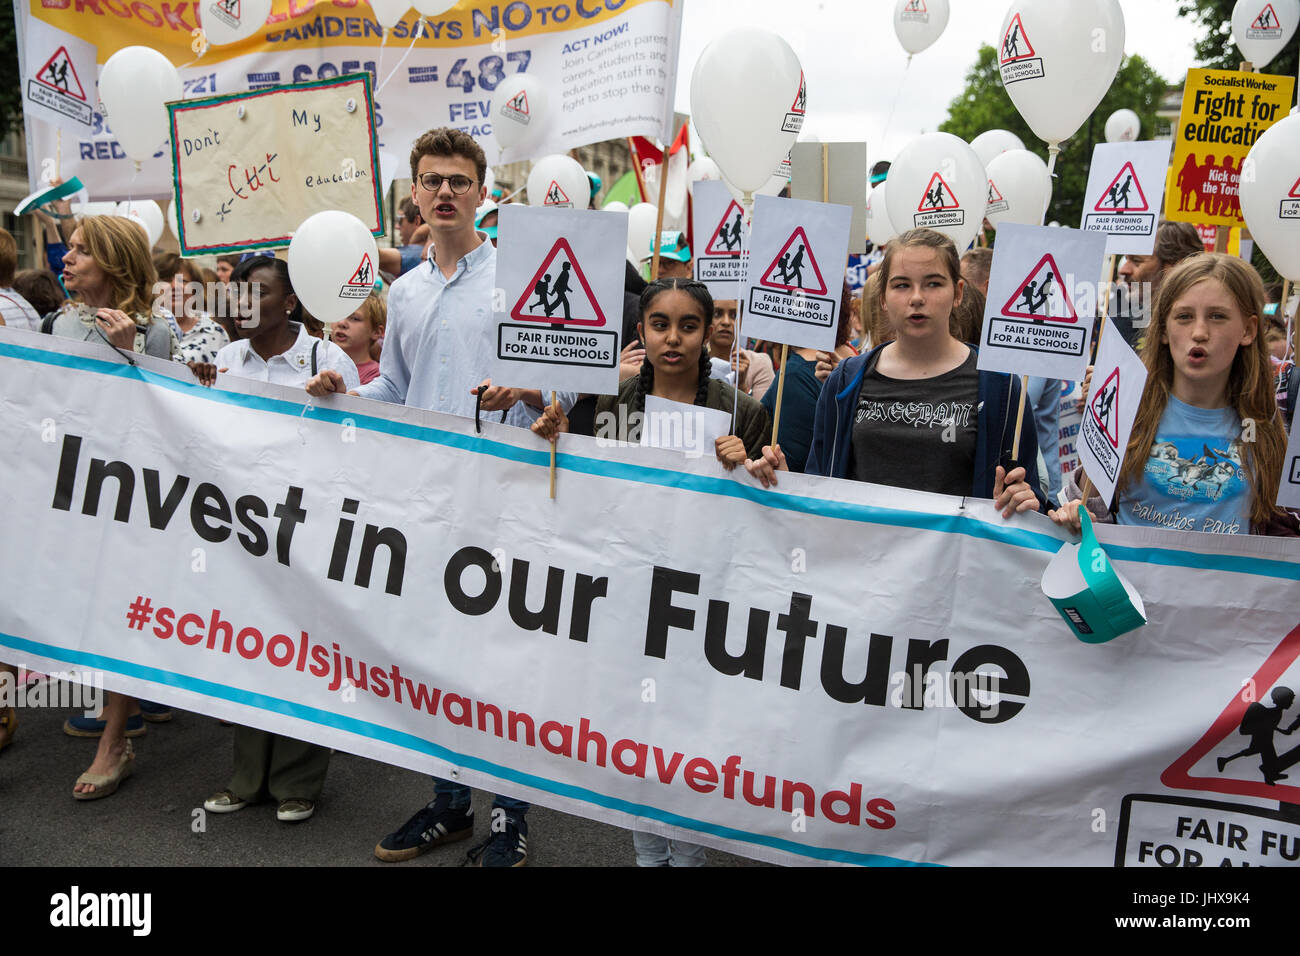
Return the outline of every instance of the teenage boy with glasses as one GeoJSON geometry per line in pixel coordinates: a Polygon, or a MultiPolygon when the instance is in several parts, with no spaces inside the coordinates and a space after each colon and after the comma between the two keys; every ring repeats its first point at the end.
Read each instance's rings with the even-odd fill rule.
{"type": "MultiPolygon", "coordinates": [[[[491,359],[495,332],[492,306],[497,250],[475,230],[475,211],[485,199],[486,160],[482,149],[470,136],[452,128],[430,130],[416,140],[411,151],[412,197],[431,232],[433,251],[429,261],[394,281],[388,299],[388,320],[378,378],[348,394],[473,418],[477,386],[486,385],[481,404],[482,411],[505,411],[505,422],[527,428],[537,413],[528,414],[524,403],[542,409],[542,393],[496,386],[481,377],[491,359]]],[[[375,847],[376,857],[389,863],[412,858],[438,845],[468,838],[474,829],[469,786],[435,778],[435,799],[375,847]]],[[[498,795],[494,800],[492,832],[487,841],[470,851],[471,858],[483,866],[522,866],[526,861],[527,803],[498,795]]],[[[344,391],[341,376],[327,369],[307,382],[307,391],[315,396],[344,391]]]]}

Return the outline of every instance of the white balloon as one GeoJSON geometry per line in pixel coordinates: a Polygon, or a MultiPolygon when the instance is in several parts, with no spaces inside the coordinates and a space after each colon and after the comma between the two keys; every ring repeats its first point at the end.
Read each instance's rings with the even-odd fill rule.
{"type": "Polygon", "coordinates": [[[1300,153],[1300,114],[1283,118],[1267,130],[1256,142],[1242,165],[1239,193],[1242,214],[1253,238],[1282,277],[1300,281],[1300,171],[1295,160],[1300,153]]]}
{"type": "Polygon", "coordinates": [[[489,200],[496,185],[496,179],[494,171],[491,167],[487,167],[485,175],[485,180],[482,185],[487,191],[489,200]]]}
{"type": "Polygon", "coordinates": [[[511,159],[529,158],[524,154],[530,145],[541,141],[547,121],[549,102],[549,96],[542,82],[535,74],[515,73],[503,80],[493,93],[492,105],[493,131],[501,148],[517,151],[511,159]]]}
{"type": "Polygon", "coordinates": [[[893,19],[894,29],[900,43],[909,56],[923,51],[937,41],[946,28],[949,18],[949,0],[897,0],[893,19]]]}
{"type": "Polygon", "coordinates": [[[986,168],[997,155],[1012,150],[1025,150],[1025,144],[1017,135],[1006,130],[995,129],[983,132],[970,142],[971,148],[975,151],[981,162],[986,168]]]}
{"type": "Polygon", "coordinates": [[[1124,54],[1125,26],[1119,0],[1013,0],[1000,30],[999,63],[1003,83],[1017,110],[1036,135],[1052,146],[1073,136],[1093,111],[1112,84],[1124,54]]]}
{"type": "Polygon", "coordinates": [[[247,39],[255,34],[264,26],[272,8],[272,0],[215,0],[196,4],[195,11],[204,39],[212,45],[227,45],[247,39]]]}
{"type": "Polygon", "coordinates": [[[404,16],[411,7],[411,0],[368,0],[377,21],[386,29],[394,27],[404,16]]]}
{"type": "Polygon", "coordinates": [[[898,235],[888,212],[887,190],[888,180],[874,187],[868,195],[866,205],[866,228],[868,237],[875,246],[882,247],[898,235]]]}
{"type": "Polygon", "coordinates": [[[629,208],[625,203],[619,200],[611,200],[602,207],[603,211],[622,212],[628,212],[629,208]]]}
{"type": "Polygon", "coordinates": [[[114,214],[137,221],[146,231],[150,248],[157,244],[164,231],[164,217],[162,211],[157,202],[150,200],[128,202],[124,201],[117,204],[114,214]]]}
{"type": "Polygon", "coordinates": [[[1013,150],[999,155],[986,167],[989,180],[988,205],[985,216],[996,227],[1007,222],[1025,225],[1041,225],[1052,191],[1052,181],[1045,162],[1037,155],[1027,150],[1013,150]]]}
{"type": "Polygon", "coordinates": [[[563,154],[552,154],[538,159],[533,165],[527,179],[528,205],[542,207],[587,209],[590,201],[591,184],[583,167],[571,157],[563,154]]]}
{"type": "Polygon", "coordinates": [[[433,17],[438,16],[455,6],[458,0],[413,0],[413,4],[416,10],[422,15],[426,17],[433,17]]]}
{"type": "Polygon", "coordinates": [[[1108,143],[1123,142],[1129,142],[1137,140],[1141,131],[1140,117],[1131,109],[1120,109],[1111,114],[1105,125],[1105,138],[1108,143]]]}
{"type": "Polygon", "coordinates": [[[628,257],[638,264],[652,255],[652,245],[658,214],[657,204],[643,202],[632,206],[628,213],[628,257]]]}
{"type": "Polygon", "coordinates": [[[901,234],[918,227],[931,228],[950,237],[961,252],[970,244],[982,226],[986,209],[988,189],[986,171],[973,149],[958,137],[941,131],[918,136],[900,151],[890,170],[888,212],[894,228],[901,234]]]}
{"type": "Polygon", "coordinates": [[[78,218],[83,218],[91,216],[117,215],[118,203],[111,201],[88,201],[84,203],[71,202],[71,211],[78,218]]]}
{"type": "Polygon", "coordinates": [[[1262,71],[1283,49],[1293,36],[1300,21],[1300,0],[1238,0],[1234,8],[1231,21],[1233,38],[1244,58],[1252,63],[1256,70],[1262,71]]]}
{"type": "Polygon", "coordinates": [[[315,214],[303,221],[294,233],[288,250],[287,263],[294,291],[305,309],[320,321],[328,323],[338,321],[353,313],[369,294],[378,271],[378,250],[373,236],[361,221],[349,213],[337,210],[327,210],[315,214]]]}
{"type": "Polygon", "coordinates": [[[727,179],[742,191],[756,191],[770,179],[774,167],[788,154],[803,124],[806,101],[806,87],[800,63],[787,42],[776,34],[760,29],[736,29],[711,41],[701,54],[692,73],[690,92],[691,112],[700,140],[727,179]]]}
{"type": "Polygon", "coordinates": [[[179,72],[165,56],[149,47],[133,46],[123,48],[114,53],[103,66],[99,79],[99,95],[104,105],[111,130],[129,158],[139,161],[150,159],[169,136],[169,119],[165,102],[182,99],[183,85],[179,72]]]}
{"type": "Polygon", "coordinates": [[[688,168],[688,178],[691,183],[703,180],[717,181],[722,179],[721,171],[717,165],[710,157],[702,156],[693,161],[688,168]]]}

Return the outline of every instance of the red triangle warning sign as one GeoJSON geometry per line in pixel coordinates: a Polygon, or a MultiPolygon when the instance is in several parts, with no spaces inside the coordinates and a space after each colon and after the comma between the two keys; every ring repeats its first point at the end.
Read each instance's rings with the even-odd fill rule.
{"type": "Polygon", "coordinates": [[[571,200],[560,186],[556,180],[552,180],[546,191],[542,206],[572,208],[573,204],[571,200]]]}
{"type": "Polygon", "coordinates": [[[228,18],[237,21],[241,18],[241,4],[242,0],[217,0],[213,5],[214,10],[224,13],[228,18]]]}
{"type": "Polygon", "coordinates": [[[1272,4],[1267,3],[1252,23],[1249,30],[1275,31],[1279,34],[1283,32],[1280,22],[1272,4]]]}
{"type": "Polygon", "coordinates": [[[1115,450],[1119,447],[1118,427],[1119,415],[1118,395],[1119,379],[1119,368],[1117,367],[1107,379],[1090,402],[1090,413],[1097,425],[1115,450]]]}
{"type": "Polygon", "coordinates": [[[1285,803],[1300,804],[1300,785],[1280,783],[1292,776],[1287,771],[1300,761],[1300,745],[1277,753],[1278,734],[1287,734],[1296,727],[1295,689],[1275,684],[1300,656],[1300,625],[1284,637],[1257,672],[1234,695],[1203,736],[1161,774],[1160,781],[1167,787],[1253,797],[1285,803]],[[1214,760],[1197,769],[1197,764],[1217,750],[1214,760]]]}
{"type": "Polygon", "coordinates": [[[1299,178],[1292,188],[1289,194],[1289,198],[1300,198],[1300,180],[1299,178]]]}
{"type": "Polygon", "coordinates": [[[1003,64],[1031,57],[1036,55],[1022,24],[1020,14],[1016,13],[1013,17],[1002,42],[999,63],[1003,64]]]}
{"type": "Polygon", "coordinates": [[[36,81],[62,94],[70,96],[83,102],[88,102],[78,76],[65,47],[60,46],[36,75],[36,81]]]}
{"type": "Polygon", "coordinates": [[[1109,186],[1103,192],[1093,209],[1098,212],[1145,212],[1149,210],[1149,205],[1131,162],[1126,162],[1109,186]]]}
{"type": "Polygon", "coordinates": [[[508,109],[524,116],[529,116],[529,109],[526,90],[520,90],[516,95],[509,100],[506,105],[508,109]]]}
{"type": "Polygon", "coordinates": [[[561,237],[554,244],[510,313],[515,320],[579,326],[603,326],[607,323],[604,314],[567,240],[561,237]]]}
{"type": "Polygon", "coordinates": [[[740,204],[733,199],[726,209],[704,250],[706,255],[732,256],[740,257],[741,252],[744,213],[740,204]]]}
{"type": "Polygon", "coordinates": [[[988,182],[988,194],[987,201],[990,205],[996,202],[1005,202],[1004,198],[994,183],[991,179],[988,182]]]}
{"type": "Polygon", "coordinates": [[[1004,306],[1001,313],[1003,317],[1039,321],[1050,321],[1064,323],[1077,323],[1078,315],[1071,300],[1060,270],[1052,255],[1048,253],[1044,255],[1004,306]]]}
{"type": "Polygon", "coordinates": [[[806,102],[806,82],[802,70],[798,90],[789,112],[800,115],[805,114],[806,102]]]}
{"type": "Polygon", "coordinates": [[[959,201],[939,172],[935,172],[932,177],[922,198],[917,208],[917,212],[930,212],[960,208],[959,201]]]}
{"type": "Polygon", "coordinates": [[[902,13],[926,13],[928,12],[925,0],[909,0],[903,9],[902,13]]]}
{"type": "Polygon", "coordinates": [[[798,290],[817,295],[825,295],[827,286],[813,255],[803,227],[796,227],[760,280],[760,284],[767,287],[790,291],[798,290]],[[805,270],[810,270],[811,276],[805,276],[805,270]]]}
{"type": "Polygon", "coordinates": [[[352,286],[356,286],[373,287],[374,281],[374,274],[370,256],[366,252],[363,256],[356,270],[348,281],[347,285],[352,286]]]}

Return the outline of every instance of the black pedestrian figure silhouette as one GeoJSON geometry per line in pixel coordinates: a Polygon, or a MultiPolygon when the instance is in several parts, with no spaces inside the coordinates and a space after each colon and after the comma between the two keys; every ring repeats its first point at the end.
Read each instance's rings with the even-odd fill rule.
{"type": "Polygon", "coordinates": [[[370,275],[370,264],[368,259],[364,259],[357,271],[355,284],[362,285],[369,285],[374,283],[370,275]]]}
{"type": "Polygon", "coordinates": [[[550,293],[549,284],[551,277],[549,273],[538,279],[534,287],[534,292],[538,297],[538,301],[533,303],[528,306],[529,309],[540,307],[547,310],[546,315],[550,315],[548,303],[550,293]]]}
{"type": "Polygon", "coordinates": [[[1017,23],[1012,29],[1005,39],[1003,47],[1003,59],[1012,59],[1018,56],[1019,26],[1017,23]]]}
{"type": "Polygon", "coordinates": [[[1032,315],[1036,314],[1038,309],[1043,307],[1047,301],[1054,276],[1049,269],[1040,287],[1038,282],[1032,280],[1028,282],[1021,292],[1023,300],[1020,304],[1032,315]]]}
{"type": "Polygon", "coordinates": [[[939,209],[943,207],[943,181],[938,181],[932,189],[926,192],[925,203],[928,208],[935,209],[939,209]]]}
{"type": "Polygon", "coordinates": [[[1117,195],[1116,207],[1122,209],[1126,209],[1129,203],[1129,195],[1133,180],[1132,175],[1127,176],[1123,185],[1117,195]]]}
{"type": "Polygon", "coordinates": [[[738,248],[740,241],[740,236],[742,213],[738,211],[734,219],[730,225],[724,223],[719,235],[719,239],[723,246],[728,250],[738,248]]]}
{"type": "Polygon", "coordinates": [[[1227,764],[1242,756],[1257,755],[1261,757],[1260,769],[1264,776],[1264,782],[1269,785],[1289,776],[1282,771],[1293,765],[1300,757],[1294,756],[1299,748],[1295,748],[1280,759],[1276,753],[1273,738],[1275,732],[1291,735],[1300,724],[1300,716],[1283,730],[1280,726],[1283,714],[1295,701],[1295,693],[1289,688],[1280,686],[1273,689],[1270,696],[1276,706],[1271,708],[1258,701],[1251,703],[1243,716],[1238,732],[1251,738],[1248,747],[1228,757],[1217,758],[1218,771],[1222,774],[1227,764]]]}
{"type": "Polygon", "coordinates": [[[58,63],[49,63],[48,70],[51,80],[55,86],[65,92],[69,91],[67,76],[68,68],[68,62],[65,60],[58,63]]]}
{"type": "Polygon", "coordinates": [[[805,247],[801,244],[794,256],[790,261],[788,267],[788,274],[787,284],[796,287],[802,287],[802,270],[805,251],[805,247]]]}
{"type": "Polygon", "coordinates": [[[1272,25],[1272,11],[1271,7],[1266,7],[1258,18],[1258,22],[1261,29],[1270,29],[1272,25]]]}
{"type": "Polygon", "coordinates": [[[1117,390],[1116,388],[1104,389],[1098,400],[1096,411],[1097,416],[1105,432],[1110,433],[1110,421],[1117,390]]]}
{"type": "Polygon", "coordinates": [[[227,13],[234,16],[240,0],[218,0],[227,13]]]}
{"type": "Polygon", "coordinates": [[[788,265],[789,255],[786,253],[781,255],[776,267],[781,283],[786,284],[790,284],[788,276],[788,265]]]}
{"type": "Polygon", "coordinates": [[[796,112],[804,112],[806,107],[806,86],[801,82],[796,98],[793,105],[792,110],[796,112]]]}
{"type": "Polygon", "coordinates": [[[554,281],[551,288],[552,299],[545,309],[546,316],[550,317],[557,308],[563,306],[564,318],[566,322],[571,320],[570,305],[568,298],[571,263],[566,261],[562,264],[560,272],[554,281]]]}

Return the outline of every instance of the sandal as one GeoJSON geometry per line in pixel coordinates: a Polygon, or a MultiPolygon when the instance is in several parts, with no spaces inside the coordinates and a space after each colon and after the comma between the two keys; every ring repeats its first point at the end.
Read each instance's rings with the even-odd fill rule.
{"type": "Polygon", "coordinates": [[[5,736],[0,742],[0,753],[12,743],[17,724],[17,710],[13,707],[9,707],[0,716],[0,730],[5,731],[5,736]]]}
{"type": "Polygon", "coordinates": [[[126,750],[122,755],[116,768],[109,774],[93,774],[87,771],[78,777],[76,784],[88,784],[95,787],[95,791],[85,792],[73,792],[74,799],[86,801],[103,798],[115,793],[119,786],[133,772],[134,754],[129,739],[126,743],[126,750]]]}

